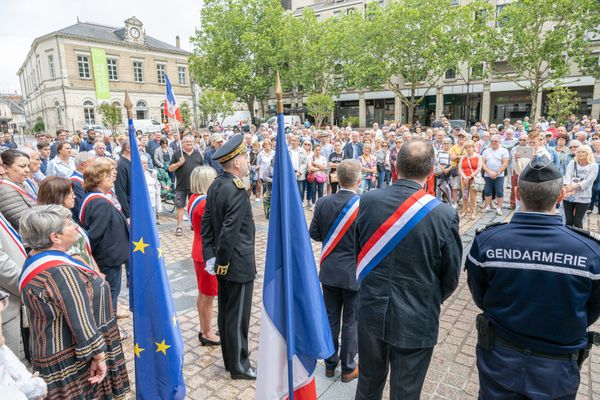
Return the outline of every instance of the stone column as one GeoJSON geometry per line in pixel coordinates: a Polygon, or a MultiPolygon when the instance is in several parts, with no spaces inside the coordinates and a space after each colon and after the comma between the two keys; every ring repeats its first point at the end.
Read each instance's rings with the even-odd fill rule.
{"type": "Polygon", "coordinates": [[[481,111],[481,120],[486,120],[490,124],[491,108],[491,99],[490,84],[486,82],[483,86],[482,100],[481,111]]]}
{"type": "Polygon", "coordinates": [[[395,95],[394,115],[394,119],[399,122],[400,122],[402,118],[403,104],[400,97],[400,96],[395,95]]]}
{"type": "Polygon", "coordinates": [[[436,116],[436,120],[443,112],[444,102],[443,87],[437,87],[436,90],[436,106],[435,110],[436,116]]]}
{"type": "MultiPolygon", "coordinates": [[[[600,99],[600,79],[596,79],[594,87],[593,92],[592,100],[595,100],[600,99]]],[[[591,114],[591,118],[600,119],[600,104],[592,104],[591,114]]]]}
{"type": "Polygon", "coordinates": [[[366,126],[366,104],[363,91],[359,94],[359,127],[361,128],[365,128],[366,126]]]}

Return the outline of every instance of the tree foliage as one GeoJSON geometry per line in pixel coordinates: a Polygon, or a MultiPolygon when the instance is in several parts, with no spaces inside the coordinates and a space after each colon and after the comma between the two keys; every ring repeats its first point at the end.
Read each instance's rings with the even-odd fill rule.
{"type": "Polygon", "coordinates": [[[494,61],[490,65],[495,75],[512,81],[520,87],[530,92],[532,105],[531,118],[536,122],[538,114],[537,102],[543,88],[551,83],[560,84],[570,73],[572,66],[592,75],[600,76],[600,67],[597,53],[594,58],[589,47],[589,37],[600,34],[600,4],[595,0],[521,0],[506,4],[496,19],[497,29],[493,38],[491,55],[494,61]]]}
{"type": "Polygon", "coordinates": [[[217,120],[219,113],[222,117],[220,123],[222,123],[227,116],[234,114],[234,104],[236,96],[231,92],[209,89],[202,93],[199,99],[199,104],[202,112],[206,117],[206,119],[217,120]]]}
{"type": "Polygon", "coordinates": [[[580,106],[581,100],[576,91],[563,86],[559,86],[554,88],[548,95],[548,115],[560,124],[565,124],[571,114],[576,114],[580,106]]]}
{"type": "Polygon", "coordinates": [[[34,133],[43,132],[45,129],[45,125],[43,119],[40,117],[38,117],[32,129],[32,130],[34,133]]]}
{"type": "Polygon", "coordinates": [[[183,102],[180,107],[181,117],[182,115],[183,123],[184,127],[187,128],[191,126],[192,118],[192,112],[188,103],[187,102],[183,102]]]}
{"type": "Polygon", "coordinates": [[[122,117],[121,108],[116,104],[110,104],[105,102],[98,107],[98,111],[101,117],[102,123],[111,130],[113,134],[117,134],[117,126],[122,123],[122,117]]]}
{"type": "Polygon", "coordinates": [[[318,127],[330,116],[333,111],[334,107],[334,102],[332,96],[330,95],[318,93],[309,96],[306,103],[308,112],[315,120],[315,125],[318,127]]]}

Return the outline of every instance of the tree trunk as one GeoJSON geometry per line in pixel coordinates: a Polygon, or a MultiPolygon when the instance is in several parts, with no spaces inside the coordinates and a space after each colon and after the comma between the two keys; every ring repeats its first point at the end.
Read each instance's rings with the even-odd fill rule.
{"type": "Polygon", "coordinates": [[[254,105],[254,96],[248,96],[246,99],[246,104],[248,108],[250,115],[252,124],[255,124],[254,105]]]}
{"type": "Polygon", "coordinates": [[[540,110],[537,110],[537,102],[539,91],[537,86],[535,86],[531,92],[530,91],[532,104],[531,108],[530,123],[534,127],[537,121],[537,114],[540,110]]]}

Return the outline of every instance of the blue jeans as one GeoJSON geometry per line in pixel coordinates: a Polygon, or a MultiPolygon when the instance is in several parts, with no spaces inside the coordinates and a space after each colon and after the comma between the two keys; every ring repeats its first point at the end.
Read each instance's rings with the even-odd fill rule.
{"type": "Polygon", "coordinates": [[[386,175],[386,171],[384,170],[377,172],[377,187],[379,188],[383,188],[384,186],[386,175]]]}
{"type": "Polygon", "coordinates": [[[323,191],[324,183],[319,183],[315,181],[308,183],[310,198],[307,194],[307,200],[308,200],[313,204],[315,204],[317,199],[317,193],[319,198],[323,197],[323,191]]]}
{"type": "Polygon", "coordinates": [[[494,191],[497,198],[503,198],[504,176],[498,176],[497,178],[493,179],[489,177],[484,177],[485,182],[484,193],[484,197],[491,197],[494,191]]]}
{"type": "Polygon", "coordinates": [[[306,180],[299,180],[297,181],[300,197],[301,202],[303,202],[306,189],[306,180]]]}
{"type": "Polygon", "coordinates": [[[374,185],[372,178],[367,178],[363,177],[360,185],[361,192],[365,192],[371,190],[373,187],[373,183],[374,185]]]}

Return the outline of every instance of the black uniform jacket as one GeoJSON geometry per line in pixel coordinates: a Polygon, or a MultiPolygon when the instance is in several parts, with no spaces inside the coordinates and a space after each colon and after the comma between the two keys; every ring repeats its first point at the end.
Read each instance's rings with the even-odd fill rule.
{"type": "Polygon", "coordinates": [[[255,228],[250,201],[244,187],[238,188],[234,182],[235,176],[225,171],[209,186],[205,211],[202,221],[201,229],[204,259],[208,260],[216,256],[216,265],[229,265],[227,275],[219,278],[242,283],[254,280],[256,275],[255,253],[254,249],[255,235],[255,228]]]}
{"type": "MultiPolygon", "coordinates": [[[[357,290],[358,286],[356,278],[356,258],[354,250],[354,228],[355,224],[352,224],[340,241],[320,265],[320,271],[319,275],[321,283],[324,285],[351,290],[357,290]]],[[[348,190],[342,190],[335,194],[320,198],[317,202],[310,228],[310,235],[313,240],[323,242],[325,239],[331,227],[349,200],[353,198],[356,194],[348,190]]]]}
{"type": "MultiPolygon", "coordinates": [[[[459,220],[456,211],[446,203],[436,207],[419,223],[406,236],[362,281],[359,290],[357,306],[359,324],[377,338],[401,348],[423,348],[435,346],[438,337],[440,305],[457,287],[462,256],[462,247],[459,231],[459,220]]],[[[405,200],[421,188],[419,184],[413,181],[401,179],[389,187],[368,192],[361,196],[355,232],[355,250],[358,256],[362,248],[373,234],[393,213],[405,200]]]]}

